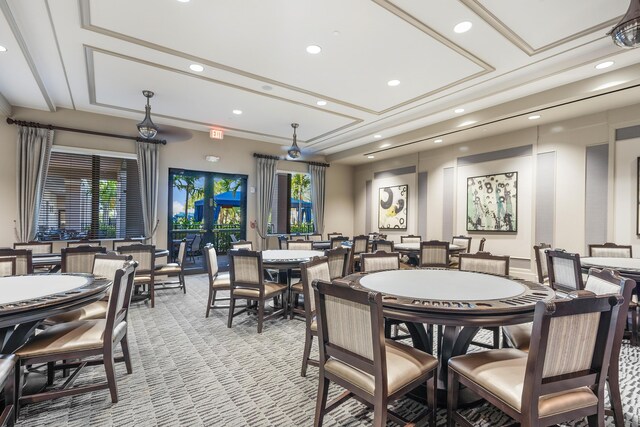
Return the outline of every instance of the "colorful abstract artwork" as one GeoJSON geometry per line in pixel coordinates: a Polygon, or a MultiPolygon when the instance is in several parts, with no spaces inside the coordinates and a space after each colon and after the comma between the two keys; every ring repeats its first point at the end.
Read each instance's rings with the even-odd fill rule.
{"type": "Polygon", "coordinates": [[[496,174],[467,178],[467,231],[517,232],[517,172],[506,173],[496,174]]]}
{"type": "Polygon", "coordinates": [[[379,188],[378,223],[378,229],[390,229],[407,230],[407,209],[408,185],[399,185],[397,186],[383,187],[379,188]]]}

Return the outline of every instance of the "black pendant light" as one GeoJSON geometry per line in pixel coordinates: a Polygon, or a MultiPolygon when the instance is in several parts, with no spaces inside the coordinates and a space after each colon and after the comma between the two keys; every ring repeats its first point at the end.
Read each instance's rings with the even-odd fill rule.
{"type": "Polygon", "coordinates": [[[292,123],[291,125],[294,130],[293,135],[293,141],[292,145],[288,150],[288,154],[290,158],[295,159],[300,157],[301,153],[301,151],[297,144],[297,137],[296,130],[299,126],[299,124],[297,123],[292,123]]]}
{"type": "Polygon", "coordinates": [[[634,48],[640,45],[640,0],[630,0],[630,4],[626,13],[619,23],[608,33],[612,38],[615,44],[624,48],[634,48]]]}
{"type": "Polygon", "coordinates": [[[138,123],[137,126],[139,133],[142,138],[151,139],[155,138],[158,132],[158,129],[151,119],[150,112],[151,114],[150,99],[154,96],[154,92],[147,90],[143,90],[142,93],[147,98],[147,102],[145,108],[145,116],[142,122],[138,123]]]}

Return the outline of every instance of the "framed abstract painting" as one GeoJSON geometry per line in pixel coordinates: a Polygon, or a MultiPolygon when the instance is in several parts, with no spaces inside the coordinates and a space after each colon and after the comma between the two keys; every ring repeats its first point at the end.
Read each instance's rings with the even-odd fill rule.
{"type": "Polygon", "coordinates": [[[472,177],[467,178],[467,231],[500,232],[517,232],[517,195],[518,173],[514,172],[503,173],[472,177]]]}
{"type": "Polygon", "coordinates": [[[407,211],[408,189],[408,185],[399,185],[395,186],[383,187],[379,188],[378,219],[378,229],[386,229],[407,230],[407,211]]]}

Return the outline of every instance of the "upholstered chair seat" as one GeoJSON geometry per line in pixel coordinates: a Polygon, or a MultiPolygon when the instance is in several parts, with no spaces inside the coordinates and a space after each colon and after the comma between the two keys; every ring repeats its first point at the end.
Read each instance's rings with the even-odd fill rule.
{"type": "MultiPolygon", "coordinates": [[[[481,386],[517,411],[521,412],[523,386],[528,354],[516,349],[501,349],[484,352],[472,353],[452,358],[449,367],[461,375],[481,386]]],[[[541,396],[538,403],[539,417],[546,417],[591,406],[597,404],[597,397],[587,386],[573,390],[541,396]]]]}
{"type": "Polygon", "coordinates": [[[302,282],[299,281],[297,282],[291,286],[292,293],[293,292],[299,294],[300,294],[304,291],[303,290],[302,282]]]}
{"type": "Polygon", "coordinates": [[[101,300],[90,304],[79,309],[48,318],[45,323],[62,323],[83,320],[104,319],[107,313],[108,305],[108,301],[101,300]]]}
{"type": "Polygon", "coordinates": [[[228,290],[230,286],[230,276],[228,272],[224,272],[226,273],[218,273],[216,277],[211,286],[215,289],[220,290],[228,290]]]}
{"type": "Polygon", "coordinates": [[[15,419],[15,382],[15,367],[17,358],[13,355],[0,355],[0,389],[3,393],[4,405],[3,411],[0,414],[0,426],[13,426],[15,419]]]}
{"type": "MultiPolygon", "coordinates": [[[[276,295],[281,293],[286,289],[287,285],[264,281],[264,298],[268,298],[276,295]]],[[[234,295],[239,296],[250,298],[260,298],[260,293],[259,289],[254,288],[250,288],[236,287],[234,290],[234,295]]]]}
{"type": "MultiPolygon", "coordinates": [[[[396,342],[391,340],[386,340],[385,351],[386,349],[387,385],[389,394],[393,394],[401,389],[406,385],[415,380],[415,378],[423,375],[431,371],[436,368],[438,363],[437,359],[430,355],[414,348],[396,342]]],[[[360,370],[336,359],[329,359],[324,366],[326,371],[341,378],[351,384],[355,385],[365,392],[373,396],[375,391],[375,380],[374,376],[360,370]]]]}

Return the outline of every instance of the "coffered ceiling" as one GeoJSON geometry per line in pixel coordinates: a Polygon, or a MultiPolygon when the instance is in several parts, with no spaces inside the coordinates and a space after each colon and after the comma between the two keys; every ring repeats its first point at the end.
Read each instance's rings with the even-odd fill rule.
{"type": "MultiPolygon", "coordinates": [[[[143,89],[153,90],[152,113],[155,123],[206,131],[213,127],[224,129],[227,134],[284,145],[290,144],[292,122],[300,122],[299,139],[305,152],[325,155],[335,161],[376,148],[376,144],[409,132],[430,136],[499,117],[499,107],[519,101],[517,109],[530,110],[586,96],[580,89],[564,90],[579,80],[601,79],[606,86],[608,76],[639,63],[640,49],[620,50],[605,34],[627,9],[628,0],[535,0],[346,0],[189,0],[46,0],[36,1],[0,0],[0,44],[8,49],[0,55],[0,95],[11,105],[50,110],[69,108],[141,120],[144,109],[143,89]],[[473,24],[469,32],[455,33],[454,27],[465,20],[473,24]],[[604,71],[593,67],[608,59],[615,64],[604,71]],[[320,46],[320,54],[308,54],[307,46],[320,46]],[[200,72],[189,69],[193,64],[203,66],[200,72]],[[392,80],[400,81],[395,87],[387,84],[392,80]]],[[[616,85],[633,85],[637,78],[627,77],[616,85]]]]}

